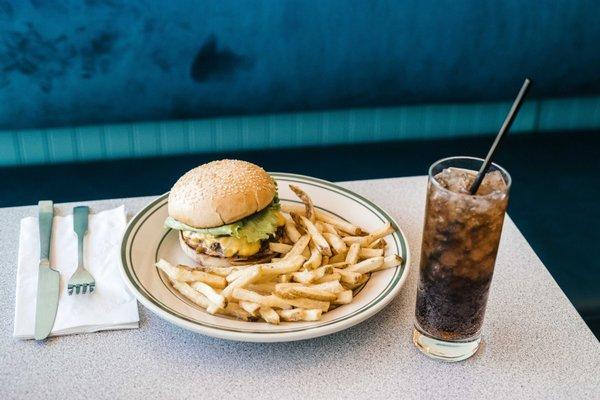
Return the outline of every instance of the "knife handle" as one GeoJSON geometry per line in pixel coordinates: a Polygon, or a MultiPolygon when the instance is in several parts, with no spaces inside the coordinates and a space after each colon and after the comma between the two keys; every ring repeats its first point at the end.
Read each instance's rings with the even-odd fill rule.
{"type": "Polygon", "coordinates": [[[39,224],[40,246],[40,260],[49,260],[51,237],[53,217],[53,201],[39,201],[38,205],[39,211],[39,224]]]}
{"type": "Polygon", "coordinates": [[[81,267],[83,266],[83,246],[84,238],[88,228],[89,207],[85,206],[78,206],[73,209],[73,227],[78,237],[78,266],[81,267]]]}

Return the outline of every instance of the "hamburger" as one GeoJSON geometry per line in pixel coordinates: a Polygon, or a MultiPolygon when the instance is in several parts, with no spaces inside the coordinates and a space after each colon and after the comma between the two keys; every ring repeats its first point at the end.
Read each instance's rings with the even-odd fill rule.
{"type": "Polygon", "coordinates": [[[169,193],[168,206],[168,217],[164,223],[167,227],[178,231],[180,244],[185,254],[202,265],[220,267],[267,262],[275,255],[269,250],[269,242],[278,241],[282,237],[285,220],[279,210],[280,209],[276,183],[266,171],[258,166],[248,162],[237,160],[220,160],[204,164],[187,172],[175,184],[169,193]]]}

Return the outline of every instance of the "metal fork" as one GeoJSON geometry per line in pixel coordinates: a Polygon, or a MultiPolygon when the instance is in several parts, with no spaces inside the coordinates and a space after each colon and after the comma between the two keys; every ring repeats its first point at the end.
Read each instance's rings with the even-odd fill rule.
{"type": "Polygon", "coordinates": [[[71,295],[74,293],[79,294],[93,293],[95,289],[95,281],[93,277],[84,267],[84,238],[87,232],[88,225],[89,207],[85,206],[78,206],[73,209],[73,226],[78,238],[78,268],[68,281],[68,294],[71,295]]]}

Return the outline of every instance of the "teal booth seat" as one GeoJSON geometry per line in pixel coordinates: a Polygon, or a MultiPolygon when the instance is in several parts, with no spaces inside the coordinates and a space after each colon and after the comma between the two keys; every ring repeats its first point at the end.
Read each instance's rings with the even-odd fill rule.
{"type": "MultiPolygon", "coordinates": [[[[23,165],[183,154],[223,152],[315,145],[328,145],[385,141],[405,139],[428,139],[491,134],[496,133],[510,106],[510,102],[423,105],[286,113],[252,116],[237,116],[175,121],[141,122],[75,127],[0,131],[0,166],[23,165]]],[[[600,128],[600,95],[599,97],[532,100],[525,105],[513,127],[512,134],[527,133],[551,133],[555,131],[580,131],[600,128]]]]}
{"type": "Polygon", "coordinates": [[[421,0],[293,1],[289,0],[217,1],[174,0],[166,2],[109,0],[1,1],[0,9],[0,164],[12,165],[225,150],[483,134],[495,131],[525,75],[535,79],[533,96],[516,125],[517,132],[600,128],[600,44],[599,2],[590,0],[539,2],[476,0],[443,1],[421,0]]]}

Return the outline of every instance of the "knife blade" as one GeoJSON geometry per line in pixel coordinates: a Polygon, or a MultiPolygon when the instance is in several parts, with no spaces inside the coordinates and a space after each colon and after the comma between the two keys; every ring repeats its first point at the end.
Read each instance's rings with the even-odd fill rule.
{"type": "Polygon", "coordinates": [[[39,213],[40,255],[40,259],[38,271],[38,281],[35,322],[34,337],[37,340],[44,340],[50,333],[54,324],[58,304],[60,280],[60,276],[59,272],[51,268],[49,260],[52,229],[53,211],[53,201],[41,201],[38,203],[39,213]]]}

